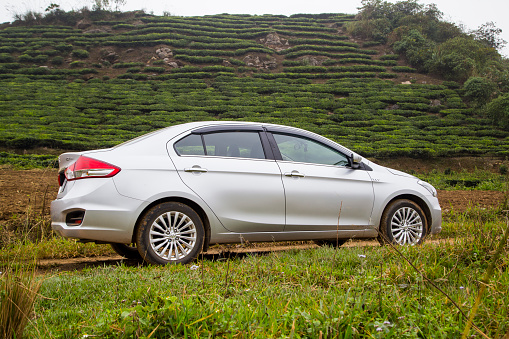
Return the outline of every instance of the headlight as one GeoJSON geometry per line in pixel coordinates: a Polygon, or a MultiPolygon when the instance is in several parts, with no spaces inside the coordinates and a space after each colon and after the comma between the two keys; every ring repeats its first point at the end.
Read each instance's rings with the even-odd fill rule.
{"type": "Polygon", "coordinates": [[[437,197],[437,192],[435,188],[430,184],[424,181],[419,180],[418,183],[418,184],[422,186],[430,192],[433,197],[437,197]]]}

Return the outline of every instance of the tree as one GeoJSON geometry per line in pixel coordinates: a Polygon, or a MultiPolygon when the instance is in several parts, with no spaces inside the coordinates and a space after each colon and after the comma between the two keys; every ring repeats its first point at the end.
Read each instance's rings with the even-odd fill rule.
{"type": "Polygon", "coordinates": [[[121,6],[125,5],[127,0],[92,0],[93,4],[93,9],[98,10],[112,10],[113,5],[115,5],[114,11],[118,11],[119,10],[121,6]]]}
{"type": "Polygon", "coordinates": [[[475,39],[485,44],[490,47],[494,48],[498,50],[502,49],[507,43],[507,41],[503,40],[500,36],[503,30],[499,28],[492,22],[487,22],[479,27],[478,29],[471,32],[475,39]]]}

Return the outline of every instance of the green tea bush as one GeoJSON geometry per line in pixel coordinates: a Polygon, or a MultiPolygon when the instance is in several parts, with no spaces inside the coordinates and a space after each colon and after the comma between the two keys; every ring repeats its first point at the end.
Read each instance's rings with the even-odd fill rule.
{"type": "Polygon", "coordinates": [[[85,50],[82,49],[72,50],[72,56],[75,57],[82,59],[85,59],[89,57],[89,52],[85,50]]]}
{"type": "Polygon", "coordinates": [[[73,48],[72,44],[60,43],[56,45],[55,44],[54,48],[59,51],[62,52],[71,52],[73,48]]]}
{"type": "Polygon", "coordinates": [[[85,63],[82,61],[74,61],[70,63],[70,67],[73,68],[80,68],[85,67],[85,63]]]}
{"type": "Polygon", "coordinates": [[[27,63],[30,62],[34,62],[33,57],[27,54],[23,54],[19,56],[18,59],[19,62],[27,63]]]}
{"type": "Polygon", "coordinates": [[[140,67],[131,67],[127,69],[126,72],[131,73],[137,73],[141,72],[142,68],[140,67]]]}
{"type": "Polygon", "coordinates": [[[15,58],[11,55],[6,53],[0,53],[0,63],[10,63],[15,62],[15,58]]]}
{"type": "Polygon", "coordinates": [[[417,71],[416,69],[411,67],[405,66],[394,66],[393,68],[392,66],[392,71],[397,72],[404,72],[413,73],[417,71]]]}
{"type": "Polygon", "coordinates": [[[48,55],[41,54],[39,55],[38,55],[33,58],[33,62],[37,64],[41,64],[46,63],[49,58],[48,55]]]}
{"type": "Polygon", "coordinates": [[[164,73],[167,70],[163,67],[146,67],[142,70],[145,72],[164,73]]]}
{"type": "Polygon", "coordinates": [[[146,64],[139,62],[129,62],[127,63],[115,63],[113,66],[113,68],[123,68],[138,67],[142,67],[146,64]]]}

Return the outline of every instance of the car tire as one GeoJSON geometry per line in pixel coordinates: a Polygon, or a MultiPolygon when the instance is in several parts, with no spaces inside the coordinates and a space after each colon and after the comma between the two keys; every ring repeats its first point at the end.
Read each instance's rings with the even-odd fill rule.
{"type": "Polygon", "coordinates": [[[321,240],[314,240],[314,243],[318,245],[319,246],[329,246],[337,248],[342,246],[342,245],[348,241],[348,239],[323,239],[321,240]]]}
{"type": "Polygon", "coordinates": [[[111,243],[110,245],[115,252],[121,256],[127,259],[136,260],[141,260],[142,258],[138,251],[137,247],[132,245],[135,245],[133,244],[127,244],[111,243]]]}
{"type": "Polygon", "coordinates": [[[164,202],[153,207],[144,214],[140,221],[136,236],[139,254],[146,262],[157,265],[163,265],[171,263],[180,264],[185,264],[194,260],[202,250],[205,234],[202,220],[196,212],[189,206],[178,202],[164,202]]]}
{"type": "Polygon", "coordinates": [[[423,243],[428,231],[428,226],[426,217],[419,205],[412,201],[407,199],[399,199],[390,203],[386,208],[382,216],[380,226],[380,233],[378,237],[379,242],[383,245],[389,242],[395,245],[417,245],[423,243]]]}

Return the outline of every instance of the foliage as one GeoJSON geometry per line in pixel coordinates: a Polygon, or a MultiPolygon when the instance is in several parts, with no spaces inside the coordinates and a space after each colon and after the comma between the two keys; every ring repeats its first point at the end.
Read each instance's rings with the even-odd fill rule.
{"type": "Polygon", "coordinates": [[[487,104],[486,111],[487,115],[493,120],[494,124],[501,127],[505,129],[509,129],[509,93],[506,93],[494,99],[487,104]]]}
{"type": "Polygon", "coordinates": [[[489,47],[496,48],[494,49],[500,50],[508,43],[499,36],[502,32],[501,28],[496,27],[493,22],[487,22],[479,27],[478,29],[473,31],[472,33],[476,40],[480,41],[484,43],[489,47]]]}
{"type": "Polygon", "coordinates": [[[0,338],[22,338],[34,308],[34,305],[38,298],[38,292],[42,282],[36,277],[34,268],[18,268],[13,265],[4,272],[2,272],[0,278],[0,338]]]}
{"type": "MultiPolygon", "coordinates": [[[[451,299],[462,306],[465,313],[472,304],[478,288],[477,278],[483,275],[505,222],[498,219],[488,221],[458,216],[458,221],[444,222],[444,233],[458,238],[431,242],[422,246],[398,248],[420,271],[416,271],[389,246],[349,246],[339,249],[328,247],[275,252],[265,255],[252,254],[235,256],[225,247],[219,247],[219,261],[207,254],[191,265],[158,267],[124,264],[86,269],[80,272],[51,276],[44,280],[40,293],[45,296],[36,305],[36,318],[28,330],[30,336],[40,331],[50,337],[155,337],[291,337],[339,337],[347,335],[353,337],[434,337],[438,332],[445,337],[459,336],[466,320],[452,303],[451,299]],[[424,275],[449,296],[449,300],[429,283],[425,283],[424,275]]],[[[505,245],[492,285],[483,298],[483,305],[474,323],[491,338],[507,332],[505,306],[509,302],[505,288],[509,278],[506,270],[508,249],[505,245]]]]}
{"type": "Polygon", "coordinates": [[[463,85],[464,96],[474,103],[479,106],[485,105],[490,99],[494,91],[496,86],[489,80],[485,78],[481,77],[470,77],[463,85]]]}
{"type": "Polygon", "coordinates": [[[82,59],[85,59],[89,57],[89,52],[85,50],[82,49],[72,50],[72,56],[75,57],[82,59]]]}

